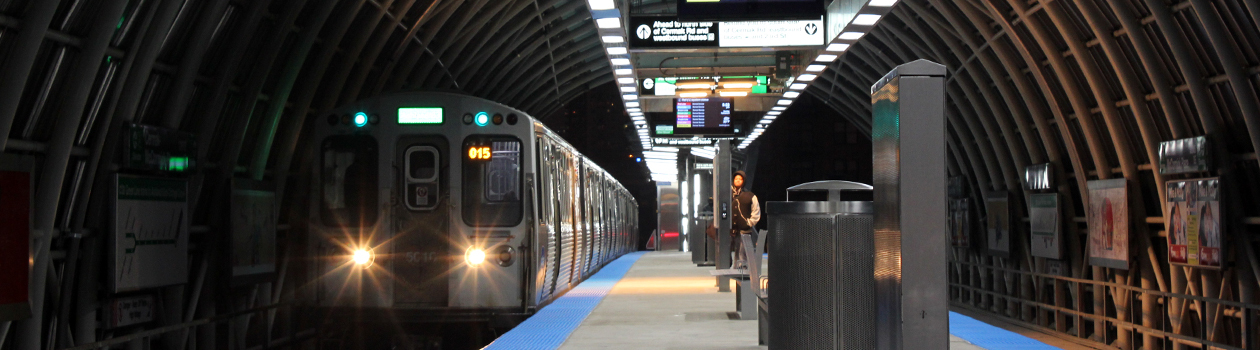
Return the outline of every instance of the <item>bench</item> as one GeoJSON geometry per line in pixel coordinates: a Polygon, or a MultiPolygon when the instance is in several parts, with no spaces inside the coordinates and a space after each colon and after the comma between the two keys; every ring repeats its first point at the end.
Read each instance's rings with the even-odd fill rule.
{"type": "Polygon", "coordinates": [[[767,289],[769,278],[761,269],[765,244],[768,234],[767,230],[762,230],[755,246],[750,235],[740,235],[742,244],[740,249],[744,249],[748,259],[746,269],[717,269],[710,272],[714,276],[726,276],[736,279],[739,286],[736,292],[736,307],[742,320],[758,320],[759,326],[759,343],[764,345],[768,339],[768,296],[767,289]],[[744,305],[757,305],[745,309],[744,305]]]}

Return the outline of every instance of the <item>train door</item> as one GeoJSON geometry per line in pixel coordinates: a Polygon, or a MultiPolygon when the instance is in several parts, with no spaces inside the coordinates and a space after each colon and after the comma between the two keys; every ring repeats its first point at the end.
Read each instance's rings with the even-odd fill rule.
{"type": "Polygon", "coordinates": [[[447,140],[440,136],[400,136],[395,153],[394,167],[397,171],[393,204],[394,218],[394,274],[396,303],[424,307],[446,307],[448,300],[448,280],[446,273],[454,262],[451,256],[457,256],[449,244],[450,220],[450,163],[447,140]]]}

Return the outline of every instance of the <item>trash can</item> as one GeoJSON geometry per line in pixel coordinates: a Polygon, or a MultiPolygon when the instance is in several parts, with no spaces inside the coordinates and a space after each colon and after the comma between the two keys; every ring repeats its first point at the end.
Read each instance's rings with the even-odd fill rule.
{"type": "Polygon", "coordinates": [[[826,181],[797,185],[787,191],[790,201],[766,203],[769,229],[768,293],[774,304],[769,313],[770,324],[769,349],[871,349],[875,347],[873,253],[874,204],[868,200],[847,200],[851,197],[868,199],[872,187],[861,183],[841,181],[826,181]]]}
{"type": "Polygon", "coordinates": [[[713,224],[713,216],[711,211],[696,214],[695,220],[692,220],[688,235],[688,243],[691,250],[692,262],[698,266],[711,266],[715,265],[716,257],[716,242],[709,238],[706,233],[707,227],[713,224]]]}

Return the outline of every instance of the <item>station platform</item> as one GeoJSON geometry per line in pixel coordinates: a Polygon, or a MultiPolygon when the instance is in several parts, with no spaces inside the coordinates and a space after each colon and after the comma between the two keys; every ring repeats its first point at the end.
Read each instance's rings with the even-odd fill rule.
{"type": "MultiPolygon", "coordinates": [[[[571,350],[594,349],[625,349],[754,350],[768,348],[757,345],[758,325],[756,320],[739,320],[735,310],[735,293],[719,293],[709,272],[713,267],[698,267],[691,263],[689,253],[673,252],[637,252],[618,259],[568,293],[489,345],[484,349],[552,349],[571,350]]],[[[999,349],[1059,349],[1040,341],[951,312],[950,319],[950,350],[999,349]]]]}

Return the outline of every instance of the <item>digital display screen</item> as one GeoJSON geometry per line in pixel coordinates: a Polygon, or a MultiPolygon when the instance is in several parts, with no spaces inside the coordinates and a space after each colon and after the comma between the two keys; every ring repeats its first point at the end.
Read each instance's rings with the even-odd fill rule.
{"type": "Polygon", "coordinates": [[[657,135],[669,135],[674,133],[674,125],[655,125],[655,131],[657,135]]]}
{"type": "Polygon", "coordinates": [[[732,98],[675,98],[674,103],[674,122],[673,135],[731,134],[733,131],[732,123],[733,103],[732,98]]]}
{"type": "Polygon", "coordinates": [[[490,146],[481,146],[475,145],[468,147],[467,155],[469,160],[478,161],[487,161],[491,160],[493,153],[490,146]]]}
{"type": "Polygon", "coordinates": [[[713,20],[728,19],[763,19],[778,20],[816,18],[824,14],[824,0],[679,0],[677,4],[677,10],[679,17],[686,19],[709,19],[713,20]]]}
{"type": "Polygon", "coordinates": [[[717,79],[720,86],[722,81],[737,79],[756,79],[756,83],[749,87],[738,87],[750,89],[749,95],[765,94],[769,93],[768,80],[768,76],[723,76],[719,77],[705,76],[699,77],[665,77],[645,78],[640,81],[639,87],[640,95],[647,96],[675,96],[677,91],[677,84],[686,82],[693,79],[706,80],[717,79]]]}
{"type": "Polygon", "coordinates": [[[629,37],[630,48],[640,49],[669,48],[760,47],[821,47],[825,41],[824,21],[822,16],[797,20],[737,21],[687,20],[678,17],[658,16],[631,16],[629,26],[633,33],[629,37]]]}
{"type": "Polygon", "coordinates": [[[403,107],[398,109],[398,124],[443,124],[443,108],[439,107],[403,107]]]}

